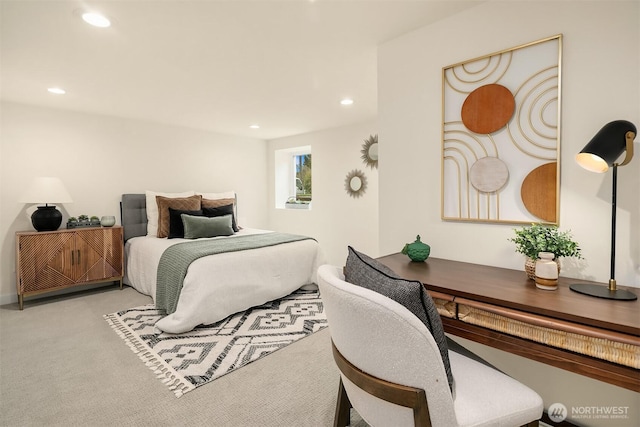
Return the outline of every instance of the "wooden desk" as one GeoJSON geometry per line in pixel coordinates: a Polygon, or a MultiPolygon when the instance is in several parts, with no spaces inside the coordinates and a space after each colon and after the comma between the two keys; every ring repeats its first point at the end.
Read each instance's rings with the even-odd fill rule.
{"type": "Polygon", "coordinates": [[[403,254],[391,254],[377,259],[403,278],[422,281],[437,304],[446,332],[534,360],[628,389],[640,392],[640,301],[617,301],[594,298],[571,291],[568,286],[572,283],[590,283],[585,281],[561,277],[558,290],[548,291],[537,289],[534,282],[521,271],[432,258],[423,263],[413,263],[403,254]]]}

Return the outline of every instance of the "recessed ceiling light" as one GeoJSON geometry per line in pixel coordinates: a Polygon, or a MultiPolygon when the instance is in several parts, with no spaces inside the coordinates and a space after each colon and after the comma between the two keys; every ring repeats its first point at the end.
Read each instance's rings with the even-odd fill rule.
{"type": "Polygon", "coordinates": [[[89,24],[97,27],[104,28],[109,27],[111,24],[110,20],[102,14],[94,12],[86,12],[82,14],[82,19],[89,24]]]}
{"type": "Polygon", "coordinates": [[[348,106],[346,105],[351,105],[355,102],[353,100],[349,98],[345,98],[340,101],[340,104],[343,105],[348,106]]]}
{"type": "Polygon", "coordinates": [[[251,129],[258,129],[261,127],[257,124],[253,124],[249,126],[251,129]]]}
{"type": "Polygon", "coordinates": [[[66,93],[66,91],[60,88],[56,87],[50,87],[52,88],[48,88],[48,92],[55,94],[61,95],[66,93]]]}

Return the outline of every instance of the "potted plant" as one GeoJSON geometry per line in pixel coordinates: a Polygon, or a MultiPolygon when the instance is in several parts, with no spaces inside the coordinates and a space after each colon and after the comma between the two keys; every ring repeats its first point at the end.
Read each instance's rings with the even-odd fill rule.
{"type": "Polygon", "coordinates": [[[534,223],[530,226],[515,229],[515,237],[508,240],[516,244],[516,252],[526,255],[525,268],[528,277],[532,279],[535,278],[535,262],[540,252],[549,252],[554,254],[555,261],[562,257],[571,257],[582,258],[581,249],[576,241],[574,241],[570,231],[560,231],[557,226],[545,225],[538,223],[534,223]]]}

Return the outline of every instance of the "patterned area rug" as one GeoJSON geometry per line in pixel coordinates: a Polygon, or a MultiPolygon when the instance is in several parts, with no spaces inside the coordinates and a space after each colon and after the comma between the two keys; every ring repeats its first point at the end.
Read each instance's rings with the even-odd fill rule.
{"type": "Polygon", "coordinates": [[[154,324],[162,317],[153,305],[141,306],[103,316],[111,326],[138,356],[178,397],[290,344],[327,326],[322,302],[317,291],[297,291],[288,296],[231,316],[212,325],[198,327],[189,332],[180,334],[155,333],[154,324]]]}

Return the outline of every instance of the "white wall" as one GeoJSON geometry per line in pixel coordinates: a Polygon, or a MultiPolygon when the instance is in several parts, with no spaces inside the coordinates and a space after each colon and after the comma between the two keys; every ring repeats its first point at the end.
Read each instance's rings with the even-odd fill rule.
{"type": "MultiPolygon", "coordinates": [[[[575,163],[574,156],[606,122],[625,118],[640,127],[640,2],[605,2],[562,1],[554,2],[510,2],[494,1],[481,4],[474,8],[386,43],[379,48],[379,118],[380,139],[389,142],[380,146],[380,250],[383,254],[397,252],[408,236],[419,233],[432,249],[431,256],[522,270],[524,261],[507,239],[513,235],[514,226],[476,223],[443,222],[440,218],[442,67],[557,34],[563,33],[560,228],[571,230],[583,249],[585,262],[564,261],[562,275],[606,282],[609,277],[609,264],[611,173],[600,175],[585,171],[575,163]]],[[[632,406],[637,418],[640,394],[604,384],[491,349],[476,345],[485,356],[499,366],[510,366],[509,373],[535,388],[544,398],[546,407],[558,400],[567,406],[596,405],[632,406]]],[[[633,162],[619,169],[617,228],[617,279],[619,285],[640,286],[640,160],[637,155],[633,162]]],[[[602,420],[575,420],[579,425],[603,425],[602,420]]],[[[606,426],[628,425],[629,420],[618,423],[607,419],[606,426]]],[[[640,138],[636,137],[635,152],[640,152],[640,138]]]]}
{"type": "MultiPolygon", "coordinates": [[[[410,234],[423,233],[423,240],[432,245],[432,256],[518,269],[523,267],[524,258],[514,252],[514,245],[507,241],[516,226],[441,221],[440,212],[442,67],[557,34],[563,33],[560,228],[571,231],[583,249],[584,262],[563,259],[563,275],[605,282],[609,279],[611,196],[611,173],[597,174],[588,172],[576,164],[574,157],[601,127],[611,120],[626,119],[640,127],[639,2],[489,2],[389,42],[379,48],[379,114],[380,138],[391,142],[380,146],[380,248],[382,253],[395,252],[410,234]]],[[[618,170],[617,248],[616,246],[618,285],[640,286],[640,158],[636,155],[634,161],[618,170]]],[[[640,147],[640,137],[636,137],[636,153],[640,147]]]]}
{"type": "Polygon", "coordinates": [[[269,228],[278,231],[309,235],[317,239],[327,258],[327,262],[336,265],[345,265],[348,244],[375,257],[378,253],[378,169],[371,169],[362,162],[360,150],[365,139],[377,132],[377,123],[366,123],[268,141],[269,178],[269,228]],[[294,209],[274,209],[274,188],[275,182],[274,163],[275,151],[300,146],[311,146],[312,158],[312,206],[310,210],[294,209]],[[366,192],[359,198],[351,198],[344,189],[344,183],[347,173],[356,168],[364,172],[368,182],[366,192]]]}
{"type": "Polygon", "coordinates": [[[146,190],[165,191],[182,191],[191,189],[206,192],[218,192],[233,189],[238,193],[238,212],[241,225],[258,228],[267,228],[266,141],[211,133],[203,131],[125,119],[40,108],[11,103],[1,104],[0,175],[0,304],[17,301],[15,286],[15,231],[33,230],[29,217],[35,207],[17,203],[25,186],[36,176],[56,176],[62,179],[75,203],[60,206],[63,216],[63,227],[68,217],[83,214],[100,216],[113,214],[119,220],[119,201],[122,193],[142,193],[146,190]]]}

